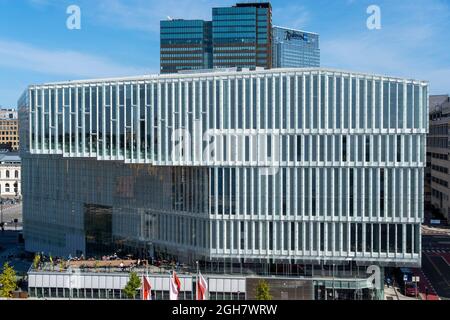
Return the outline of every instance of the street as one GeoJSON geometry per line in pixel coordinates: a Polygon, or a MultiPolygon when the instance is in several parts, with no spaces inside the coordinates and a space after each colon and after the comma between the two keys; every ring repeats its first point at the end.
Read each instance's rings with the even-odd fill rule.
{"type": "Polygon", "coordinates": [[[442,234],[443,235],[424,235],[422,242],[422,271],[426,278],[425,283],[428,280],[432,288],[429,288],[430,292],[434,290],[440,299],[450,300],[450,236],[442,234]]]}
{"type": "Polygon", "coordinates": [[[21,204],[9,205],[3,205],[3,221],[6,222],[5,231],[0,231],[0,269],[2,269],[5,262],[9,262],[9,264],[13,266],[17,273],[27,272],[31,262],[23,259],[24,251],[23,244],[18,244],[18,236],[22,229],[22,204],[21,204]],[[14,219],[19,219],[17,225],[14,224],[14,219]]]}
{"type": "Polygon", "coordinates": [[[11,204],[7,205],[3,205],[3,207],[2,211],[3,221],[6,222],[6,226],[9,227],[14,227],[14,219],[18,219],[18,223],[17,225],[18,227],[22,226],[23,219],[22,218],[22,203],[18,203],[18,204],[11,205],[11,204]]]}
{"type": "Polygon", "coordinates": [[[8,262],[15,270],[19,274],[27,273],[25,272],[30,268],[31,260],[26,258],[23,244],[18,244],[18,237],[19,231],[9,230],[0,231],[0,269],[2,270],[5,262],[8,262]]]}

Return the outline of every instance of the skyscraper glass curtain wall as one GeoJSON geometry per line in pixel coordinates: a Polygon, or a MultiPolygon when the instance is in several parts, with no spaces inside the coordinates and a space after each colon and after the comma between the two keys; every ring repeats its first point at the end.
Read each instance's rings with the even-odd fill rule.
{"type": "Polygon", "coordinates": [[[207,21],[199,20],[168,20],[160,22],[160,51],[161,73],[175,73],[179,71],[186,70],[207,69],[212,67],[212,23],[207,21]]]}
{"type": "Polygon", "coordinates": [[[320,67],[320,59],[319,34],[281,27],[275,26],[273,28],[273,43],[272,47],[273,63],[273,68],[320,67]]]}
{"type": "Polygon", "coordinates": [[[212,12],[213,44],[213,50],[214,54],[213,63],[213,67],[245,67],[249,68],[258,66],[268,68],[272,68],[272,11],[270,3],[241,3],[232,7],[214,8],[212,12]]]}

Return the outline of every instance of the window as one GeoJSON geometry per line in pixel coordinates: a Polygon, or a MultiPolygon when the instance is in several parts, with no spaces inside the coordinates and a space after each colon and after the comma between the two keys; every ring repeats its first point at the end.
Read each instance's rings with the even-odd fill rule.
{"type": "MultiPolygon", "coordinates": [[[[370,155],[371,157],[370,153],[371,149],[370,137],[368,135],[365,140],[365,144],[366,152],[365,157],[366,155],[366,162],[370,162],[370,155]]],[[[377,152],[376,150],[375,152],[377,152]]]]}
{"type": "Polygon", "coordinates": [[[19,178],[19,174],[18,170],[15,170],[15,178],[19,178]]]}
{"type": "Polygon", "coordinates": [[[8,193],[10,192],[10,187],[9,183],[6,183],[5,186],[5,192],[8,193]]]}
{"type": "Polygon", "coordinates": [[[385,180],[384,173],[384,168],[380,169],[380,179],[379,183],[380,191],[380,216],[383,217],[384,217],[384,184],[385,180]]]}
{"type": "Polygon", "coordinates": [[[9,178],[10,176],[9,170],[7,170],[6,173],[6,178],[9,178]]]}
{"type": "Polygon", "coordinates": [[[347,138],[346,136],[342,136],[342,161],[347,161],[347,138]]]}

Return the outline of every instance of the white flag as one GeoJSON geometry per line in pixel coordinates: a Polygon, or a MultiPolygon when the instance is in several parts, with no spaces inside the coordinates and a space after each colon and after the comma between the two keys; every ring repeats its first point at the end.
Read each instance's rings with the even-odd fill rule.
{"type": "Polygon", "coordinates": [[[169,292],[170,300],[178,300],[178,295],[180,291],[181,287],[181,283],[179,278],[178,277],[174,271],[173,274],[170,280],[170,290],[169,292]]]}
{"type": "Polygon", "coordinates": [[[198,277],[197,288],[197,300],[206,300],[206,294],[208,287],[208,285],[206,279],[199,273],[198,277]]]}

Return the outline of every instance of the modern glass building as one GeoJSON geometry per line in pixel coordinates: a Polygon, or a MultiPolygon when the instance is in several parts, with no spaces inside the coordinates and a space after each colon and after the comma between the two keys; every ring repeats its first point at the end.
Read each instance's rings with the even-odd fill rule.
{"type": "Polygon", "coordinates": [[[318,34],[309,32],[276,26],[273,26],[273,44],[272,48],[273,62],[273,68],[320,67],[320,59],[319,36],[318,34]]]}
{"type": "Polygon", "coordinates": [[[212,68],[212,23],[207,21],[199,20],[171,20],[160,21],[160,63],[161,73],[175,73],[179,71],[186,70],[207,69],[212,68]]]}
{"type": "Polygon", "coordinates": [[[185,70],[194,70],[237,67],[254,69],[255,67],[272,68],[272,13],[270,3],[238,3],[233,7],[212,8],[212,21],[174,19],[161,21],[160,31],[161,35],[161,55],[160,59],[161,73],[175,73],[185,70]]]}
{"type": "Polygon", "coordinates": [[[270,3],[239,3],[232,7],[213,8],[212,14],[213,36],[213,63],[214,67],[243,67],[247,68],[260,67],[271,68],[272,64],[272,56],[271,52],[272,40],[272,9],[270,3]]]}
{"type": "Polygon", "coordinates": [[[425,158],[425,139],[428,128],[428,86],[426,82],[368,74],[317,68],[230,71],[63,82],[29,86],[19,101],[20,132],[22,157],[24,234],[28,251],[50,252],[54,255],[82,254],[99,255],[120,248],[137,251],[142,256],[157,254],[168,255],[189,263],[199,260],[233,270],[244,265],[268,271],[277,263],[289,270],[298,264],[339,265],[419,266],[421,259],[421,224],[423,217],[423,189],[425,158]]]}

